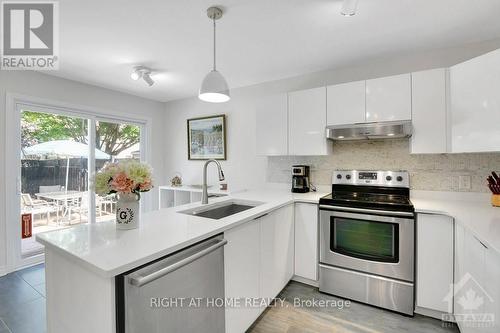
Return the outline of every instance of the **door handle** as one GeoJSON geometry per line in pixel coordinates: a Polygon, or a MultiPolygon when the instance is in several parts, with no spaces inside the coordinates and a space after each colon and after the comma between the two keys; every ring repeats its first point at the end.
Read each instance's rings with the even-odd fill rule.
{"type": "Polygon", "coordinates": [[[129,283],[134,286],[139,287],[143,286],[160,278],[182,267],[187,265],[204,256],[227,244],[227,240],[223,239],[216,243],[186,258],[180,260],[166,267],[160,269],[148,275],[140,277],[132,277],[129,279],[129,283]]]}

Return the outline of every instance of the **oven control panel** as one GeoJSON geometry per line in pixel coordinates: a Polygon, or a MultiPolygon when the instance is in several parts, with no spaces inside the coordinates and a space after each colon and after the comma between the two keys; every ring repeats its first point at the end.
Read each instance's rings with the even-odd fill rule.
{"type": "Polygon", "coordinates": [[[371,171],[349,170],[335,170],[332,179],[332,184],[356,185],[384,186],[389,187],[404,187],[409,188],[409,174],[405,171],[371,171]]]}

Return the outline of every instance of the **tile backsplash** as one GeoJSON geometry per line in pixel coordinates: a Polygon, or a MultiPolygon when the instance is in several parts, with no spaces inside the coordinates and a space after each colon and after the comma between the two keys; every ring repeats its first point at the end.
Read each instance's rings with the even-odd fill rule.
{"type": "Polygon", "coordinates": [[[407,170],[410,174],[411,188],[415,190],[450,191],[489,192],[486,186],[486,177],[493,171],[500,171],[500,153],[437,154],[409,154],[409,139],[399,139],[395,140],[361,141],[333,142],[333,155],[323,156],[274,156],[268,158],[267,181],[272,182],[291,183],[291,166],[297,164],[311,165],[311,183],[318,185],[327,185],[331,184],[332,171],[336,169],[395,170],[407,170]],[[469,176],[471,180],[471,189],[460,189],[459,184],[460,176],[469,176]]]}

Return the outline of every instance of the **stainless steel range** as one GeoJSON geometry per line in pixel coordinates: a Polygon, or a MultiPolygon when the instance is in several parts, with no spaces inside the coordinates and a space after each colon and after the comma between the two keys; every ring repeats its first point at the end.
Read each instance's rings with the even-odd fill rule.
{"type": "Polygon", "coordinates": [[[414,209],[409,199],[409,176],[407,172],[378,171],[335,171],[332,180],[332,194],[320,199],[320,262],[319,291],[378,306],[409,315],[413,315],[414,305],[414,261],[415,251],[414,238],[415,232],[414,209]]]}

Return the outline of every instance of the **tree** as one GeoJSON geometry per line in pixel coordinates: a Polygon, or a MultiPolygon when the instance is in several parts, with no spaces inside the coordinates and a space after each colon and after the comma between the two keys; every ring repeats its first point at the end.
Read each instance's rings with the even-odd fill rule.
{"type": "MultiPolygon", "coordinates": [[[[88,123],[86,119],[43,113],[27,111],[22,111],[21,126],[22,148],[27,147],[39,143],[55,140],[72,140],[83,143],[88,143],[88,123]]],[[[98,121],[96,124],[96,148],[97,148],[113,156],[117,155],[140,141],[140,127],[135,125],[123,124],[118,124],[98,121]]]]}

